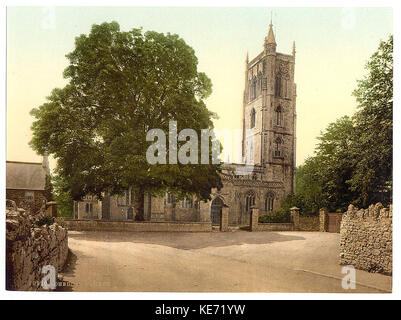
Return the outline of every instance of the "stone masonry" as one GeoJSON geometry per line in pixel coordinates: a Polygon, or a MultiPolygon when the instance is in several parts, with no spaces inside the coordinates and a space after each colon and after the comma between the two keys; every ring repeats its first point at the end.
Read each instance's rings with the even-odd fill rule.
{"type": "Polygon", "coordinates": [[[345,265],[352,265],[356,268],[371,272],[375,272],[392,275],[392,205],[388,208],[384,208],[380,202],[375,205],[371,205],[368,209],[358,209],[352,205],[348,206],[348,210],[344,215],[341,223],[340,264],[345,265]]]}
{"type": "MultiPolygon", "coordinates": [[[[234,159],[237,163],[226,163],[222,166],[221,177],[223,185],[222,190],[212,189],[210,201],[204,202],[194,197],[177,201],[168,193],[164,196],[154,196],[146,195],[144,207],[145,220],[157,222],[210,222],[217,226],[217,217],[224,203],[229,206],[228,219],[228,226],[250,226],[251,216],[251,207],[259,208],[259,215],[279,210],[283,199],[288,195],[295,192],[296,146],[296,97],[295,70],[296,52],[294,43],[292,53],[280,53],[277,49],[272,23],[270,23],[263,45],[259,54],[250,60],[248,55],[245,62],[242,110],[236,110],[242,113],[242,134],[240,159],[234,159]]],[[[95,219],[110,221],[134,221],[132,188],[119,196],[104,195],[102,202],[86,199],[81,203],[75,203],[74,210],[76,219],[95,219]]]]}
{"type": "Polygon", "coordinates": [[[68,253],[68,239],[67,230],[55,223],[49,226],[46,225],[39,227],[34,226],[35,218],[22,209],[18,209],[6,208],[6,268],[7,282],[6,286],[7,290],[22,290],[26,291],[37,290],[41,289],[42,267],[46,265],[51,265],[55,267],[56,271],[60,271],[66,261],[68,253]]]}

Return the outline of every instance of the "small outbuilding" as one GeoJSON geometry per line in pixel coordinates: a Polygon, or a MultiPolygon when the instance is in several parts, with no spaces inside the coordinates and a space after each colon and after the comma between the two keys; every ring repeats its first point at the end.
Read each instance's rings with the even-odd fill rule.
{"type": "Polygon", "coordinates": [[[44,156],[42,162],[30,162],[6,161],[6,199],[15,201],[17,207],[22,208],[28,211],[32,214],[37,214],[49,199],[49,192],[47,189],[47,181],[49,181],[50,175],[49,165],[47,156],[44,156]]]}

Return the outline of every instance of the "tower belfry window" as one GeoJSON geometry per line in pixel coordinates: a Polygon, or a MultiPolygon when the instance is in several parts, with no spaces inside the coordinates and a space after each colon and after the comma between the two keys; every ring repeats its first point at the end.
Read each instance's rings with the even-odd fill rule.
{"type": "Polygon", "coordinates": [[[282,126],[282,111],[281,106],[278,106],[275,111],[275,124],[278,126],[282,126]]]}
{"type": "Polygon", "coordinates": [[[256,91],[257,85],[257,81],[256,77],[253,77],[252,86],[252,94],[251,98],[252,100],[256,98],[256,91]]]}
{"type": "Polygon", "coordinates": [[[279,75],[276,79],[275,88],[275,95],[276,97],[280,97],[281,95],[281,78],[279,75]]]}
{"type": "Polygon", "coordinates": [[[260,95],[262,91],[263,87],[262,89],[262,81],[263,79],[262,74],[260,71],[258,74],[257,90],[257,95],[260,95]]]}
{"type": "Polygon", "coordinates": [[[274,144],[274,153],[273,151],[274,157],[282,157],[282,140],[278,137],[279,138],[275,139],[274,144]]]}
{"type": "Polygon", "coordinates": [[[251,111],[250,128],[254,128],[255,127],[256,119],[256,112],[254,108],[253,107],[251,111]]]}

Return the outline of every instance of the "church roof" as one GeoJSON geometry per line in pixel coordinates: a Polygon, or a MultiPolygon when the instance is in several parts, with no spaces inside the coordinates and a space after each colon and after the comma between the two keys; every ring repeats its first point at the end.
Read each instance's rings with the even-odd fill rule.
{"type": "Polygon", "coordinates": [[[46,178],[47,172],[45,168],[42,163],[25,162],[7,161],[6,164],[6,189],[36,190],[45,190],[46,178]]]}

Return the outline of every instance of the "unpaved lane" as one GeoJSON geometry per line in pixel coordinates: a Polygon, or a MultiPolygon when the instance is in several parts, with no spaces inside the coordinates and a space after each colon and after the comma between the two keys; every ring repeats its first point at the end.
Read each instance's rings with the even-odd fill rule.
{"type": "Polygon", "coordinates": [[[196,292],[374,292],[391,291],[391,277],[361,271],[357,271],[357,283],[356,290],[343,290],[341,286],[342,273],[338,261],[338,234],[306,232],[245,232],[241,231],[224,233],[215,232],[209,233],[127,233],[105,232],[70,232],[69,233],[69,246],[73,254],[68,268],[63,274],[64,279],[73,283],[72,291],[83,291],[196,292]]]}

